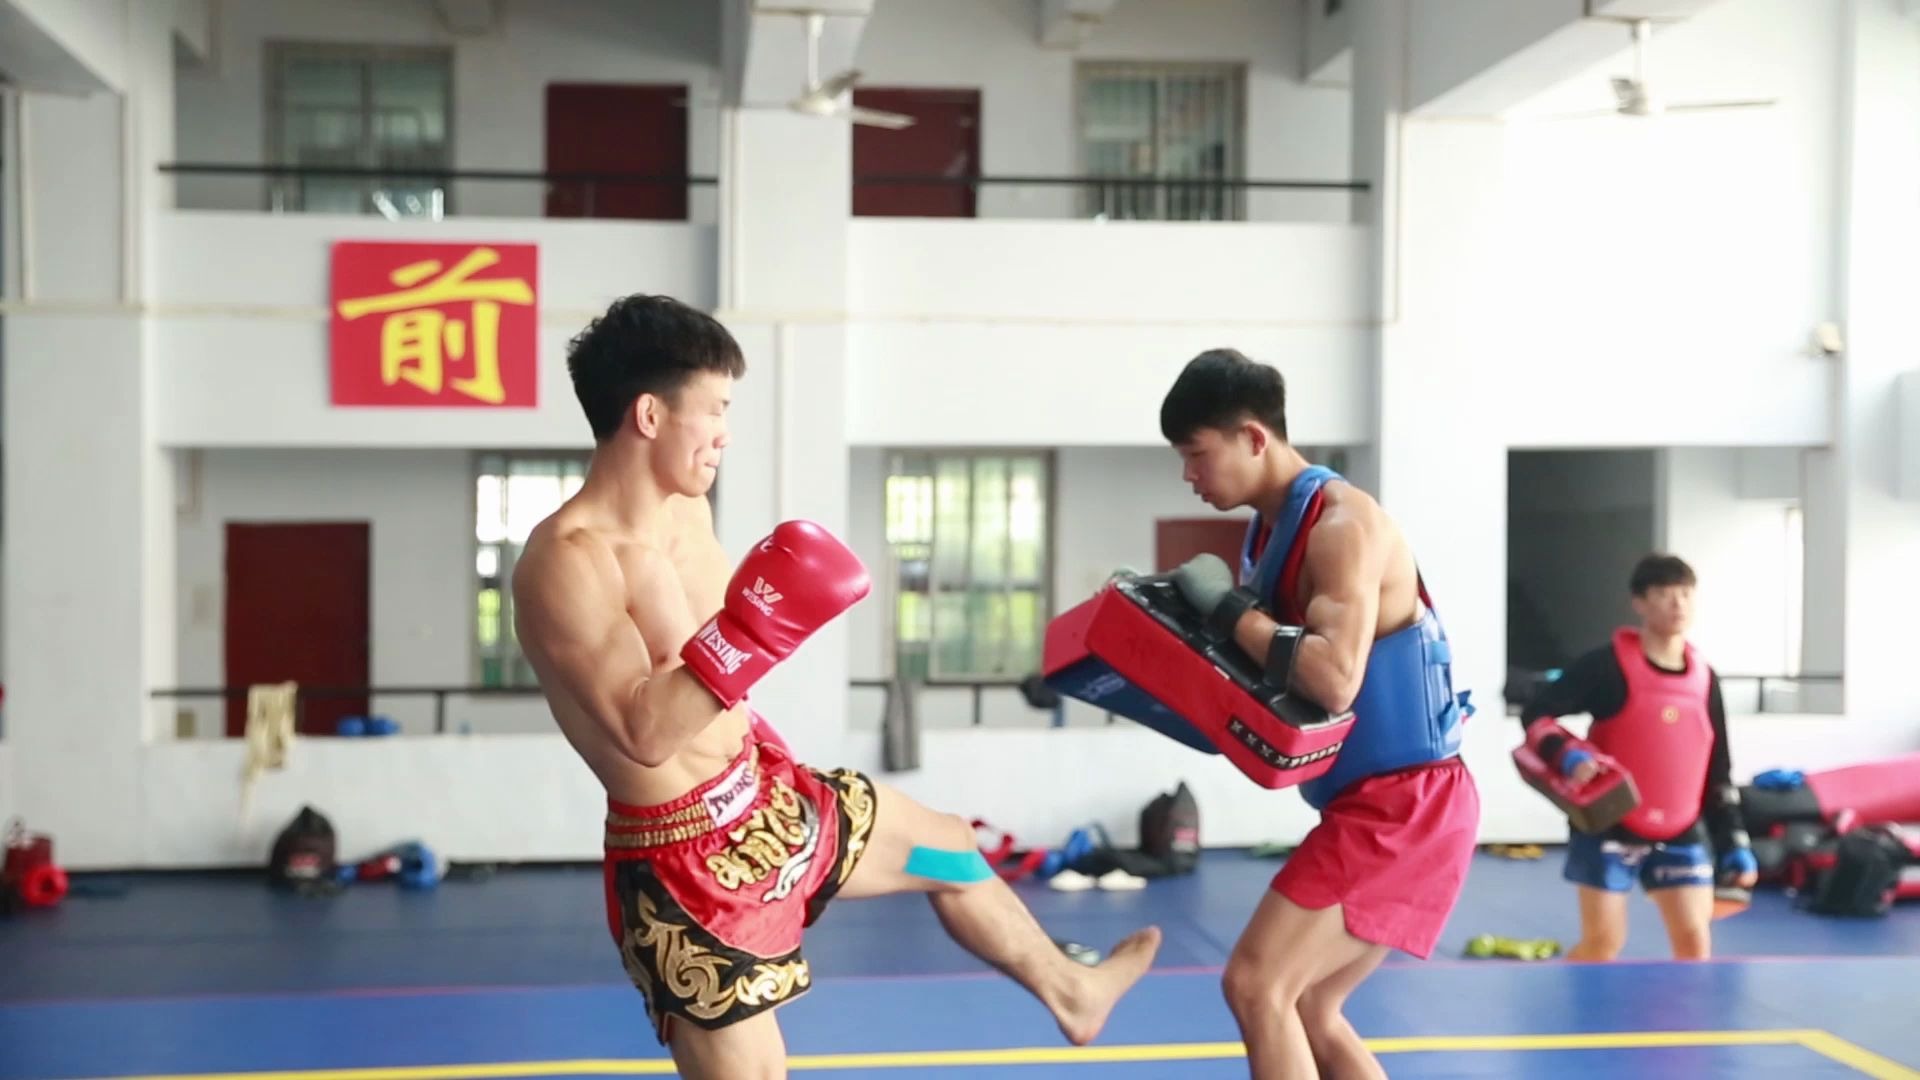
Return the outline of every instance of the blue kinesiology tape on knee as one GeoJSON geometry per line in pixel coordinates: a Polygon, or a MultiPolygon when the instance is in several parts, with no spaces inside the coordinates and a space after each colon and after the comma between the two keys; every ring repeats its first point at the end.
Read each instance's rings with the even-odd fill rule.
{"type": "Polygon", "coordinates": [[[915,846],[911,850],[905,865],[906,872],[913,875],[948,882],[965,884],[983,880],[993,876],[993,872],[978,850],[954,851],[915,846]]]}

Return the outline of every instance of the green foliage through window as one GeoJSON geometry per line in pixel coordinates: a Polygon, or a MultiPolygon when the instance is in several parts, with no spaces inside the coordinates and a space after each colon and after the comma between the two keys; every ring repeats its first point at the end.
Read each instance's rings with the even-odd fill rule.
{"type": "Polygon", "coordinates": [[[1049,507],[1051,460],[1046,454],[1011,452],[948,453],[897,452],[891,457],[885,491],[886,533],[897,571],[894,631],[897,670],[908,678],[1017,680],[1037,670],[1048,604],[1050,564],[1049,507]]]}

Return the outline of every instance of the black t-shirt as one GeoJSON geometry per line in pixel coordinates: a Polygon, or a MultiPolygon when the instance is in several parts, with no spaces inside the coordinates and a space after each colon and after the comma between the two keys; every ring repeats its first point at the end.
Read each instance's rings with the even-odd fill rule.
{"type": "MultiPolygon", "coordinates": [[[[1542,685],[1520,715],[1523,728],[1539,718],[1585,713],[1591,715],[1595,728],[1609,721],[1626,706],[1627,682],[1611,643],[1579,656],[1556,681],[1542,685]]],[[[1742,829],[1737,788],[1732,784],[1724,705],[1717,676],[1709,666],[1709,683],[1706,704],[1714,738],[1707,773],[1703,780],[1702,814],[1685,832],[1665,842],[1675,844],[1711,842],[1717,852],[1732,846],[1734,832],[1742,829]]],[[[1608,832],[1607,837],[1632,842],[1649,842],[1621,824],[1608,832]]],[[[1684,675],[1685,666],[1676,671],[1648,660],[1657,670],[1684,675]]]]}

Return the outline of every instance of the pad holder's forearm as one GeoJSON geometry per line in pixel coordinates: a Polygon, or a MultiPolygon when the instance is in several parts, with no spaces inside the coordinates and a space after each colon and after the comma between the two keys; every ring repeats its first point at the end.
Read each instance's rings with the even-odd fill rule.
{"type": "Polygon", "coordinates": [[[1612,758],[1587,741],[1575,739],[1554,723],[1536,720],[1525,741],[1510,755],[1524,780],[1566,814],[1573,827],[1584,833],[1599,834],[1619,823],[1641,800],[1630,775],[1612,758]],[[1597,766],[1596,776],[1584,783],[1575,783],[1558,765],[1560,755],[1574,746],[1590,754],[1597,766]]]}
{"type": "MultiPolygon", "coordinates": [[[[1268,679],[1266,664],[1255,662],[1232,641],[1232,626],[1248,607],[1242,604],[1227,624],[1222,603],[1213,621],[1202,617],[1164,575],[1112,580],[1093,597],[1054,619],[1047,629],[1042,672],[1047,684],[1062,694],[1124,716],[1203,752],[1223,754],[1255,782],[1272,789],[1291,786],[1321,775],[1331,767],[1354,721],[1352,712],[1335,715],[1268,679]]],[[[1286,649],[1289,666],[1295,653],[1286,649]]]]}

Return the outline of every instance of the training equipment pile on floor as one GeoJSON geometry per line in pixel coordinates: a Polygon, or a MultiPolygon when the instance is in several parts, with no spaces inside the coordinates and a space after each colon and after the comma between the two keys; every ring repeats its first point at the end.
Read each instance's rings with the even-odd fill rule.
{"type": "Polygon", "coordinates": [[[1812,773],[1776,769],[1760,774],[1742,792],[1744,817],[1754,840],[1761,882],[1798,891],[1806,909],[1823,914],[1881,915],[1900,899],[1920,899],[1920,805],[1920,753],[1892,759],[1812,773]]]}
{"type": "Polygon", "coordinates": [[[1107,891],[1129,891],[1145,887],[1148,879],[1192,874],[1201,853],[1197,800],[1183,781],[1174,791],[1159,793],[1142,808],[1139,819],[1140,845],[1135,849],[1122,849],[1113,843],[1103,826],[1096,823],[1073,831],[1059,848],[1022,848],[1012,834],[995,829],[982,819],[974,819],[973,825],[981,840],[980,851],[1001,878],[1010,882],[1035,875],[1057,891],[1083,891],[1096,888],[1107,891]]]}

